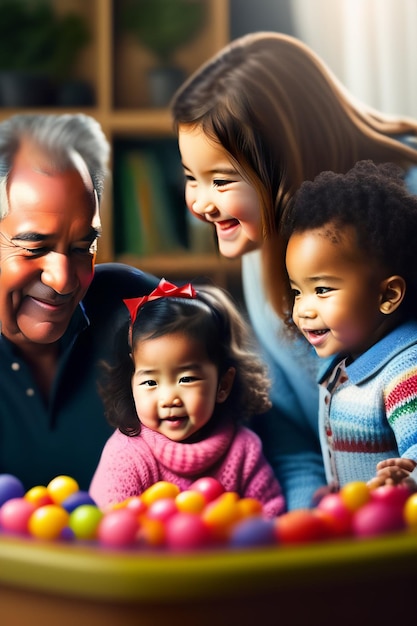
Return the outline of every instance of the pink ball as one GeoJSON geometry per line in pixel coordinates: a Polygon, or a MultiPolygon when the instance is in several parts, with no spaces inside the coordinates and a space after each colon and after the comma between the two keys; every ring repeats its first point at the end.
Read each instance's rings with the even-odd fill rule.
{"type": "Polygon", "coordinates": [[[204,495],[207,502],[211,502],[221,495],[225,490],[222,484],[216,479],[212,477],[203,477],[193,482],[189,488],[190,491],[196,491],[204,495]]]}
{"type": "Polygon", "coordinates": [[[141,496],[132,496],[127,500],[124,507],[131,511],[137,516],[141,515],[146,512],[147,508],[146,504],[143,501],[140,497],[141,496]]]}
{"type": "Polygon", "coordinates": [[[175,550],[190,550],[205,547],[211,543],[211,534],[209,529],[202,519],[198,514],[179,512],[169,518],[165,523],[166,539],[166,546],[175,550]]]}
{"type": "Polygon", "coordinates": [[[372,500],[356,511],[353,516],[352,526],[354,536],[361,537],[370,537],[405,529],[405,524],[402,507],[392,505],[382,501],[372,500]]]}
{"type": "Polygon", "coordinates": [[[159,520],[164,522],[173,515],[178,512],[177,505],[176,507],[175,499],[169,498],[162,498],[155,501],[148,507],[148,509],[145,516],[149,519],[159,520]]]}
{"type": "Polygon", "coordinates": [[[98,526],[97,534],[99,542],[105,546],[118,548],[132,546],[135,542],[136,536],[139,526],[137,518],[133,512],[126,508],[120,508],[109,512],[102,518],[98,526]]]}
{"type": "Polygon", "coordinates": [[[23,498],[12,498],[5,502],[0,508],[0,527],[7,531],[20,534],[28,534],[28,520],[32,514],[37,508],[35,504],[23,498]]]}
{"type": "Polygon", "coordinates": [[[411,494],[411,490],[405,484],[395,485],[386,484],[371,491],[371,500],[382,502],[390,506],[400,507],[402,509],[406,501],[411,494]]]}

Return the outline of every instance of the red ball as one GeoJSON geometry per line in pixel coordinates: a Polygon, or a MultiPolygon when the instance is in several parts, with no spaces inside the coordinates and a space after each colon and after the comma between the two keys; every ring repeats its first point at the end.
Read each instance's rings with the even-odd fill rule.
{"type": "Polygon", "coordinates": [[[324,512],[330,516],[332,520],[332,530],[336,536],[348,536],[351,532],[352,514],[343,502],[339,493],[330,493],[323,497],[317,506],[317,510],[324,512]]]}
{"type": "Polygon", "coordinates": [[[304,509],[300,509],[290,511],[276,518],[275,524],[278,541],[283,544],[291,544],[308,543],[322,540],[329,536],[328,528],[322,518],[315,514],[314,510],[304,509]]]}

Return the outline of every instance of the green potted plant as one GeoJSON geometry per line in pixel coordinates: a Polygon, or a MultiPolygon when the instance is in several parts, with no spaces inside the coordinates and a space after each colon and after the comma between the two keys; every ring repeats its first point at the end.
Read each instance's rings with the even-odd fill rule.
{"type": "Polygon", "coordinates": [[[51,3],[46,0],[0,0],[0,103],[4,106],[19,106],[48,105],[54,103],[56,90],[70,75],[71,70],[79,52],[88,42],[90,38],[88,28],[80,14],[70,13],[60,16],[56,14],[51,3]]]}
{"type": "Polygon", "coordinates": [[[203,26],[205,21],[207,6],[206,0],[126,0],[121,13],[121,28],[130,34],[143,46],[153,53],[158,63],[149,71],[149,81],[152,104],[156,106],[166,106],[175,90],[185,78],[184,70],[175,63],[174,55],[177,51],[196,38],[203,26]]]}

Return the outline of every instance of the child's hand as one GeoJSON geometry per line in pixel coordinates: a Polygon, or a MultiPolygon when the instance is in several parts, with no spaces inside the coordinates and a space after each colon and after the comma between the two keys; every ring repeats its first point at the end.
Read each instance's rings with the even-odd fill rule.
{"type": "Polygon", "coordinates": [[[415,481],[409,476],[416,466],[416,462],[409,459],[401,458],[392,458],[390,459],[386,459],[378,463],[376,469],[377,469],[376,476],[367,483],[370,488],[376,488],[385,484],[397,485],[402,483],[406,484],[414,490],[417,488],[415,481]]]}

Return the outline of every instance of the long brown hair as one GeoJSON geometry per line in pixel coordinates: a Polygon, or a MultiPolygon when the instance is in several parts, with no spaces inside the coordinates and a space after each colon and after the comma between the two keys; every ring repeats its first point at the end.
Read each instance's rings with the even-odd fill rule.
{"type": "Polygon", "coordinates": [[[272,32],[260,32],[246,35],[233,41],[194,73],[175,94],[171,104],[175,131],[182,124],[199,125],[205,133],[223,146],[240,172],[255,188],[259,194],[264,241],[262,248],[264,281],[268,298],[277,312],[282,315],[282,292],[285,282],[285,271],[283,243],[280,239],[280,222],[295,192],[304,180],[312,180],[323,170],[346,172],[359,160],[370,159],[376,162],[394,162],[406,169],[417,162],[417,120],[385,115],[355,100],[318,56],[302,42],[290,36],[272,32]],[[400,142],[398,135],[410,134],[416,137],[415,149],[400,142]]]}

